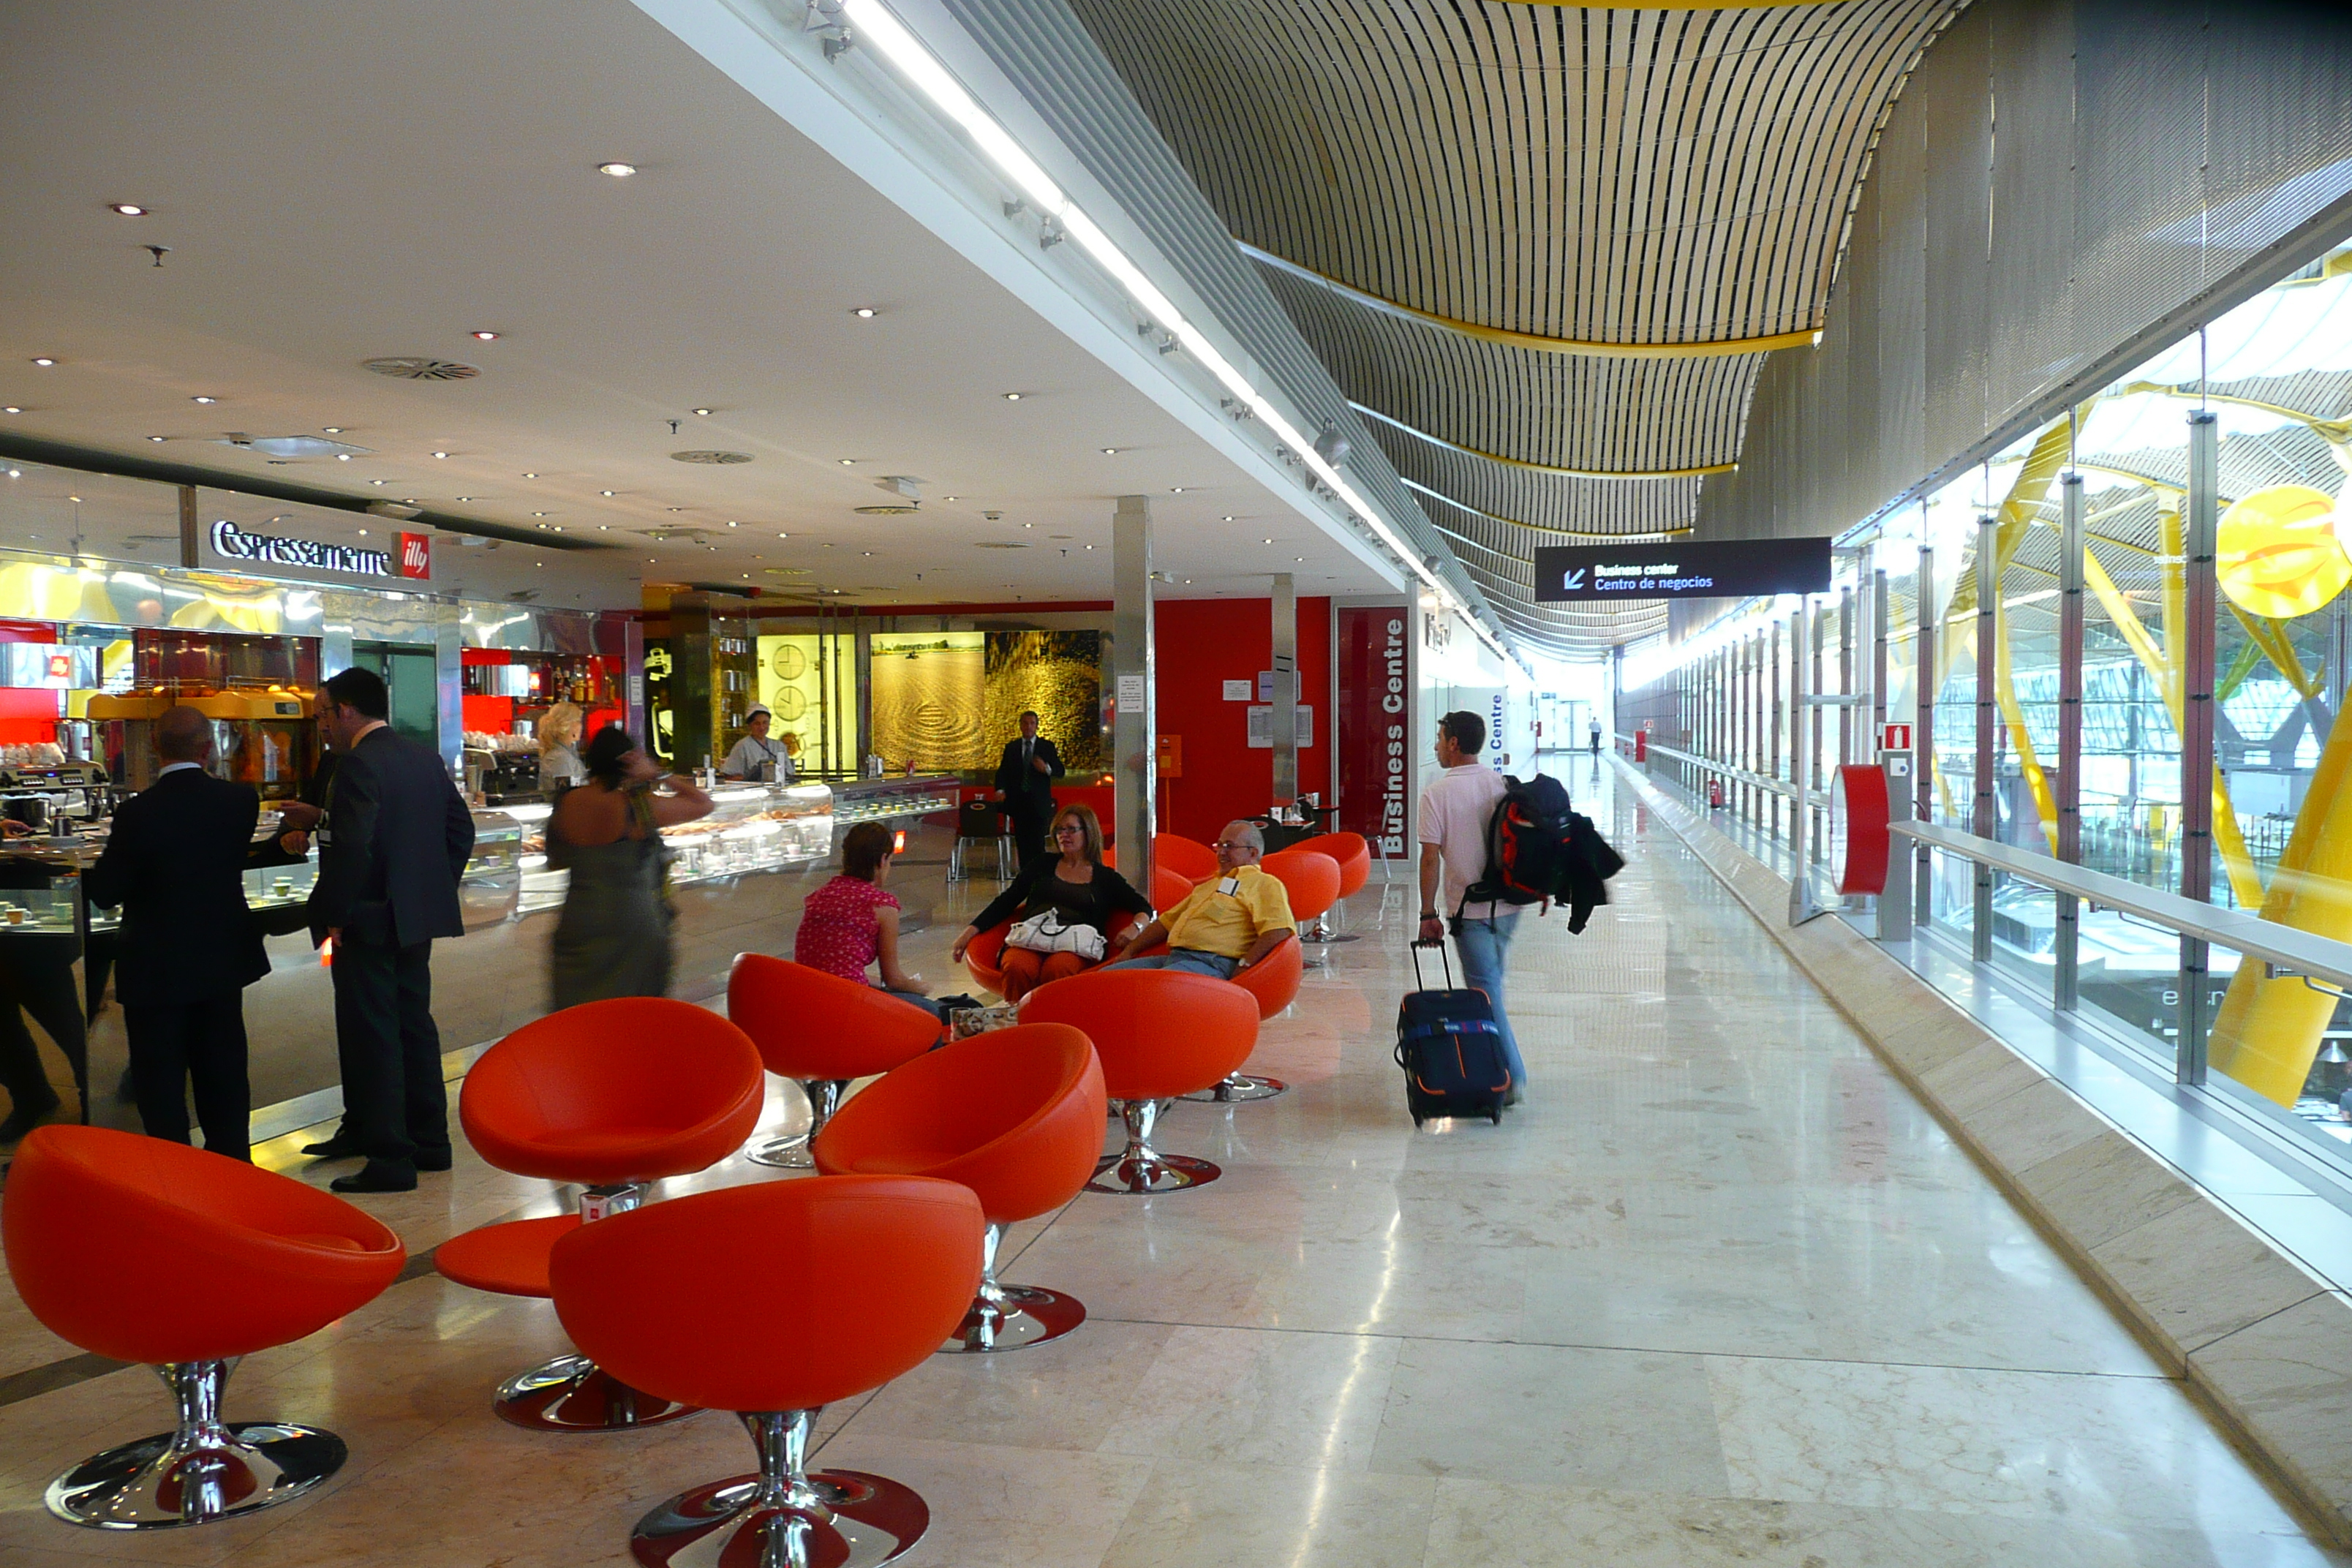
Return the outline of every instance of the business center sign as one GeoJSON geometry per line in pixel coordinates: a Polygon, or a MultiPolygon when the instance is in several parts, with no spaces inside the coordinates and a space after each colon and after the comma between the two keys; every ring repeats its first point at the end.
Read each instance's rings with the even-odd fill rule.
{"type": "Polygon", "coordinates": [[[1831,539],[1827,537],[1706,542],[1678,542],[1538,548],[1533,554],[1538,603],[1708,598],[1826,593],[1832,583],[1831,539]]]}

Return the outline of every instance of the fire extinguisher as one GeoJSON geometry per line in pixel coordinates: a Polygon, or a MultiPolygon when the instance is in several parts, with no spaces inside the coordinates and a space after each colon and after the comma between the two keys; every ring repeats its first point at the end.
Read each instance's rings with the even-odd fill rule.
{"type": "Polygon", "coordinates": [[[1708,805],[1710,808],[1719,809],[1726,804],[1722,781],[1717,778],[1710,778],[1707,788],[1708,805]]]}

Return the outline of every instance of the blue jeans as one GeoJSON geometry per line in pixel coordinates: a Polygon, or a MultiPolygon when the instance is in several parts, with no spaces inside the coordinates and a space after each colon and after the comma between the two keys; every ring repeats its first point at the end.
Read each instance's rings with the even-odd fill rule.
{"type": "Polygon", "coordinates": [[[1164,954],[1123,961],[1105,967],[1114,969],[1160,969],[1196,973],[1230,980],[1239,968],[1239,960],[1202,950],[1175,949],[1164,954]]]}
{"type": "Polygon", "coordinates": [[[1508,950],[1520,915],[1516,911],[1498,915],[1493,921],[1466,919],[1460,921],[1455,938],[1465,985],[1484,992],[1491,1003],[1507,1061],[1515,1086],[1524,1087],[1528,1080],[1527,1070],[1506,1007],[1504,981],[1508,950]]]}
{"type": "Polygon", "coordinates": [[[884,985],[877,984],[874,988],[887,994],[921,1008],[946,1021],[946,1010],[943,1005],[926,994],[913,992],[895,990],[884,985]]]}

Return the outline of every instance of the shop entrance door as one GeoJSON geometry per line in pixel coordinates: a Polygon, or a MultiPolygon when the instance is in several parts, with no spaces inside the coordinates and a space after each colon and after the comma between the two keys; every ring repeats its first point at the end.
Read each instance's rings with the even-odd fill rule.
{"type": "Polygon", "coordinates": [[[356,643],[353,649],[353,666],[373,670],[386,681],[389,698],[389,723],[395,732],[437,752],[438,748],[436,654],[430,647],[384,643],[356,643]]]}

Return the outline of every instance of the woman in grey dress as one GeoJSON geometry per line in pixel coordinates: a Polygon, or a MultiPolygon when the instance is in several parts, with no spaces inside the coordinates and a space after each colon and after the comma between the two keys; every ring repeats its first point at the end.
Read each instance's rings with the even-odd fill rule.
{"type": "Polygon", "coordinates": [[[569,889],[551,942],[553,1008],[620,996],[659,996],[667,993],[672,968],[671,912],[665,884],[668,853],[660,841],[659,828],[702,818],[713,809],[712,800],[688,779],[672,774],[667,781],[633,738],[617,725],[607,725],[590,742],[584,761],[589,782],[564,794],[546,826],[550,867],[570,871],[569,889]]]}

